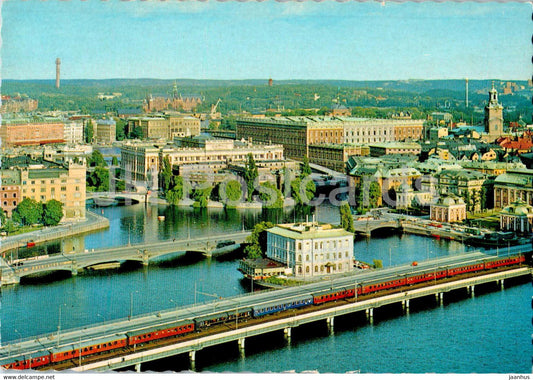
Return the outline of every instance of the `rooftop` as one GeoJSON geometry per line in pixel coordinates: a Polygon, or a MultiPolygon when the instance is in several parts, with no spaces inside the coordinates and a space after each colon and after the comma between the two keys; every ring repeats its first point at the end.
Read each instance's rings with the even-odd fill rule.
{"type": "Polygon", "coordinates": [[[320,224],[316,222],[305,222],[307,223],[285,224],[280,224],[267,230],[269,233],[296,240],[305,239],[311,239],[328,238],[353,236],[353,234],[341,228],[334,228],[329,224],[320,224]]]}

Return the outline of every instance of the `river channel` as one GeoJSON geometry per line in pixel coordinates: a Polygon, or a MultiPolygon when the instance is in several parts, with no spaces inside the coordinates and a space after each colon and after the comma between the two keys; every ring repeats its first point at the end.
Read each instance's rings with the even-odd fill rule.
{"type": "MultiPolygon", "coordinates": [[[[325,323],[295,328],[290,345],[284,341],[282,333],[247,341],[246,355],[241,358],[236,345],[202,350],[197,355],[196,371],[217,372],[314,371],[336,373],[355,371],[366,373],[426,373],[528,373],[531,369],[531,303],[530,284],[511,286],[502,291],[494,291],[478,294],[474,297],[450,297],[442,304],[414,304],[408,316],[395,309],[377,310],[373,324],[368,323],[363,314],[337,320],[334,334],[330,334],[325,323]]],[[[114,319],[209,301],[250,291],[250,286],[237,270],[238,257],[210,259],[201,256],[188,256],[144,267],[135,265],[102,271],[84,272],[74,278],[70,276],[25,280],[20,285],[1,288],[1,340],[13,344],[26,337],[50,333],[91,324],[103,324],[114,319]]],[[[269,213],[258,210],[204,210],[140,204],[131,206],[89,209],[110,219],[109,229],[78,237],[75,244],[86,250],[173,238],[183,238],[251,229],[255,224],[263,220],[282,222],[305,220],[306,215],[295,211],[269,213]]],[[[461,253],[472,249],[457,242],[410,235],[389,234],[355,241],[354,252],[356,259],[371,263],[375,259],[382,260],[384,267],[461,253]]],[[[143,364],[143,370],[188,370],[186,356],[143,364]]],[[[317,209],[317,217],[321,222],[339,223],[338,208],[324,204],[317,209]]],[[[35,247],[28,254],[54,253],[61,249],[62,244],[58,242],[35,247]]]]}

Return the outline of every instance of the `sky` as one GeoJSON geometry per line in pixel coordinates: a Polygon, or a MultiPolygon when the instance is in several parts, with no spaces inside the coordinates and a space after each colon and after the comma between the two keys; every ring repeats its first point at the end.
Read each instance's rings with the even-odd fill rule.
{"type": "Polygon", "coordinates": [[[411,2],[302,1],[277,2],[273,0],[240,2],[235,1],[121,0],[1,0],[1,79],[55,79],[55,59],[61,58],[61,79],[155,78],[166,79],[256,79],[271,78],[275,80],[306,79],[372,80],[439,79],[482,79],[527,80],[532,75],[531,4],[518,2],[505,3],[411,2]]]}

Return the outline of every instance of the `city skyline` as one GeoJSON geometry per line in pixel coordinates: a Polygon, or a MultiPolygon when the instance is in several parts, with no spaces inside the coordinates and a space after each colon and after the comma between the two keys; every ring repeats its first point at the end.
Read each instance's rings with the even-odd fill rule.
{"type": "Polygon", "coordinates": [[[2,79],[55,79],[55,58],[61,58],[61,79],[155,78],[160,79],[253,79],[272,78],[276,80],[355,80],[460,79],[491,79],[526,80],[530,78],[530,58],[532,54],[529,31],[529,5],[525,3],[401,3],[231,2],[136,2],[132,1],[110,2],[71,1],[67,2],[2,1],[2,79]]]}

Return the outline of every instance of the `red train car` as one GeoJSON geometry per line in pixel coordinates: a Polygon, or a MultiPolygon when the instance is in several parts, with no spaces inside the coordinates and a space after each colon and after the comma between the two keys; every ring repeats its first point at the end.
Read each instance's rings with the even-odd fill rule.
{"type": "Polygon", "coordinates": [[[195,326],[193,321],[180,321],[178,324],[177,322],[133,331],[126,334],[128,338],[128,345],[133,346],[133,345],[172,336],[176,336],[186,334],[194,331],[195,326]]]}
{"type": "Polygon", "coordinates": [[[20,356],[16,358],[10,358],[9,360],[10,362],[6,364],[1,364],[1,367],[7,369],[13,369],[20,370],[37,368],[50,363],[51,356],[49,351],[45,351],[37,352],[30,354],[20,356]]]}
{"type": "Polygon", "coordinates": [[[397,279],[379,283],[364,285],[362,287],[362,293],[365,294],[371,293],[379,291],[393,288],[405,285],[406,283],[406,279],[404,278],[399,278],[397,279]]]}
{"type": "Polygon", "coordinates": [[[520,256],[511,257],[507,257],[489,261],[485,264],[486,269],[490,269],[505,266],[520,264],[524,262],[525,262],[525,256],[520,255],[520,256]]]}
{"type": "Polygon", "coordinates": [[[116,335],[112,337],[107,337],[91,340],[87,342],[83,342],[81,344],[75,344],[52,349],[51,352],[51,362],[55,363],[71,359],[77,359],[77,358],[112,350],[119,348],[126,347],[127,343],[127,335],[116,335]]]}
{"type": "Polygon", "coordinates": [[[313,304],[317,305],[323,303],[345,298],[354,297],[355,295],[355,288],[349,288],[341,287],[343,288],[331,289],[324,291],[313,293],[313,304]]]}

